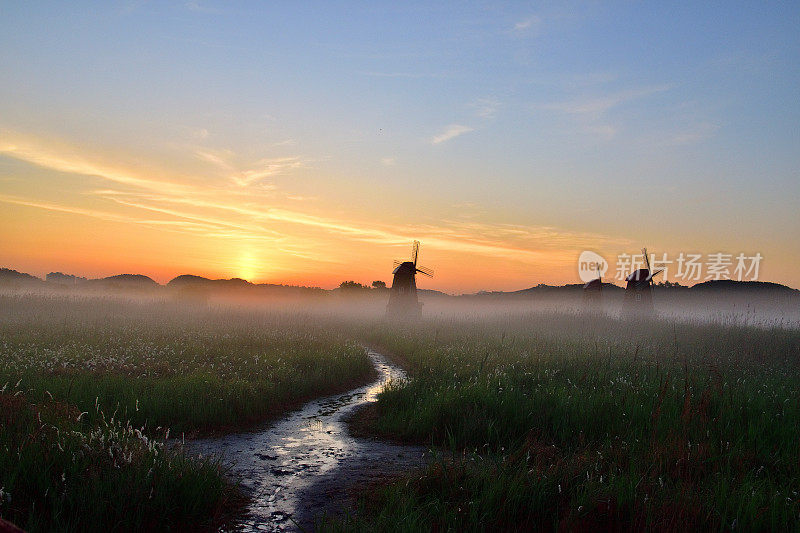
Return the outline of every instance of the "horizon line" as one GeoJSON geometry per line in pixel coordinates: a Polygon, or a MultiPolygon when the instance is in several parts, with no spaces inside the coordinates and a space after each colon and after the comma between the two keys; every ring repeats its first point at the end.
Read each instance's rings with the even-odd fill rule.
{"type": "MultiPolygon", "coordinates": [[[[47,283],[46,277],[51,274],[58,274],[80,278],[90,281],[100,281],[119,276],[142,276],[165,288],[169,283],[182,276],[191,276],[210,281],[229,281],[240,280],[254,286],[265,285],[279,286],[330,291],[338,289],[339,285],[330,289],[319,286],[309,285],[295,285],[278,282],[258,282],[239,277],[223,278],[212,278],[190,273],[179,274],[162,284],[147,274],[125,272],[97,278],[65,273],[61,271],[52,271],[42,277],[5,266],[0,267],[0,271],[6,270],[30,276],[40,281],[47,283]]],[[[551,287],[558,288],[585,284],[581,281],[573,283],[564,283],[560,285],[552,285],[544,283],[538,283],[530,286],[512,290],[494,290],[482,289],[471,293],[465,292],[457,294],[437,289],[417,289],[421,291],[434,291],[450,296],[476,295],[482,293],[512,293],[540,287],[551,287]]],[[[728,278],[722,279],[706,279],[698,281],[691,285],[685,285],[675,282],[669,282],[673,286],[677,286],[690,288],[709,281],[733,281],[739,283],[768,283],[788,288],[795,291],[800,291],[800,289],[778,282],[762,280],[736,280],[728,278]]],[[[609,281],[602,281],[606,285],[611,285],[624,289],[625,287],[609,281]]],[[[344,279],[340,284],[349,281],[356,281],[351,279],[344,279]]],[[[661,284],[655,283],[654,286],[664,286],[663,281],[661,284]]],[[[367,288],[372,288],[367,284],[362,284],[367,288]]],[[[392,287],[387,284],[386,288],[392,287]]]]}

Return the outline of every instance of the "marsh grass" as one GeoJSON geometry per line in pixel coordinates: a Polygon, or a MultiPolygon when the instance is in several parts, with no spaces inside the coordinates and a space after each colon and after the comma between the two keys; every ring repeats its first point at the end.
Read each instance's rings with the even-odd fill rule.
{"type": "Polygon", "coordinates": [[[190,459],[160,441],[151,439],[129,423],[107,420],[103,413],[98,411],[99,424],[87,423],[75,407],[56,401],[32,403],[18,390],[7,389],[0,393],[0,428],[0,469],[2,473],[0,505],[0,515],[30,531],[64,531],[153,530],[211,528],[224,508],[231,491],[221,476],[219,464],[211,459],[190,459]]]}
{"type": "Polygon", "coordinates": [[[133,302],[106,301],[102,299],[28,298],[0,297],[0,383],[18,381],[28,397],[35,399],[50,397],[73,404],[93,418],[97,404],[108,414],[146,428],[192,433],[238,428],[266,420],[305,399],[345,388],[352,382],[366,379],[372,368],[361,347],[329,328],[316,327],[312,319],[299,314],[226,308],[191,307],[167,301],[133,302]]]}
{"type": "Polygon", "coordinates": [[[240,429],[269,419],[311,397],[346,389],[369,378],[373,369],[361,346],[306,315],[278,311],[187,305],[166,300],[135,300],[25,296],[0,296],[0,453],[0,516],[32,531],[91,531],[190,530],[215,528],[240,496],[218,461],[186,456],[169,438],[240,429]]]}
{"type": "Polygon", "coordinates": [[[438,461],[426,470],[363,498],[359,513],[347,520],[327,525],[333,529],[506,530],[553,529],[677,530],[700,529],[788,530],[800,526],[800,375],[800,332],[779,328],[644,321],[634,323],[575,314],[551,313],[500,317],[493,320],[442,320],[405,329],[387,325],[368,332],[369,339],[403,358],[414,376],[410,382],[394,383],[379,397],[375,432],[444,447],[457,459],[438,461]]]}

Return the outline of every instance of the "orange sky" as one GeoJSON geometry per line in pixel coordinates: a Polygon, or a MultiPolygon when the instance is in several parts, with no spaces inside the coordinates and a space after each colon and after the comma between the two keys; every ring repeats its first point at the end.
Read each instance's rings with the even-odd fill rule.
{"type": "Polygon", "coordinates": [[[619,253],[637,254],[644,245],[654,254],[762,254],[759,279],[800,287],[799,163],[797,145],[797,10],[776,5],[719,10],[708,5],[676,10],[628,3],[575,7],[510,4],[491,8],[424,3],[338,7],[297,3],[202,6],[191,3],[42,8],[35,3],[10,4],[0,23],[0,265],[42,276],[54,270],[94,277],[141,272],[163,283],[180,274],[332,287],[345,280],[390,282],[393,260],[408,258],[413,239],[422,242],[420,263],[436,271],[418,285],[458,293],[579,282],[577,258],[584,249],[598,252],[612,263],[619,253]]]}
{"type": "MultiPolygon", "coordinates": [[[[94,277],[123,273],[144,273],[163,283],[180,274],[189,273],[218,278],[241,277],[251,281],[333,287],[348,278],[365,283],[380,279],[389,283],[393,259],[407,259],[412,239],[423,241],[420,262],[436,270],[434,279],[420,279],[420,286],[454,292],[521,289],[538,283],[578,283],[577,256],[585,249],[601,252],[612,265],[608,278],[613,277],[615,257],[620,253],[638,253],[639,243],[632,239],[549,227],[491,222],[492,215],[463,208],[468,215],[417,224],[400,222],[395,214],[374,214],[372,220],[360,220],[348,205],[296,198],[290,192],[262,186],[259,180],[278,172],[283,162],[263,161],[253,168],[240,169],[220,155],[218,161],[203,149],[190,149],[189,156],[202,162],[200,169],[177,170],[124,153],[103,154],[64,143],[4,131],[0,152],[18,172],[8,177],[1,195],[2,251],[0,258],[3,265],[42,276],[53,270],[94,277]]],[[[760,279],[782,279],[768,255],[761,267],[760,279]]]]}

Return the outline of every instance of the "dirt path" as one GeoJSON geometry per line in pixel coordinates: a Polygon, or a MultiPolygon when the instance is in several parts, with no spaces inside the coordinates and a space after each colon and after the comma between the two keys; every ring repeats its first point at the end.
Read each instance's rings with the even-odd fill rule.
{"type": "Polygon", "coordinates": [[[351,437],[343,419],[357,408],[375,400],[377,394],[388,380],[406,378],[403,370],[393,365],[383,356],[371,350],[369,356],[380,377],[372,384],[344,393],[312,401],[299,410],[291,413],[260,432],[233,434],[218,438],[196,440],[186,444],[188,451],[205,455],[216,454],[231,464],[232,474],[242,479],[242,485],[252,499],[245,516],[237,526],[238,531],[285,531],[313,529],[314,518],[324,513],[336,513],[345,508],[353,488],[423,464],[425,460],[425,448],[397,445],[380,441],[351,437]]]}

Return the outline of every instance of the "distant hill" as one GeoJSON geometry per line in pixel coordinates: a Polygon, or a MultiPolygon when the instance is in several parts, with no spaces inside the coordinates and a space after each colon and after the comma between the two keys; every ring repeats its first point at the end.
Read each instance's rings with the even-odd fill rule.
{"type": "Polygon", "coordinates": [[[166,286],[172,288],[201,287],[199,286],[212,287],[217,287],[240,288],[255,285],[241,278],[221,279],[214,280],[196,275],[185,274],[176,277],[169,281],[166,286]]]}
{"type": "Polygon", "coordinates": [[[91,279],[77,286],[92,291],[101,291],[144,292],[151,293],[161,288],[161,285],[148,276],[137,274],[121,274],[98,279],[91,279]]]}
{"type": "Polygon", "coordinates": [[[690,289],[694,292],[707,292],[711,291],[726,292],[753,293],[767,293],[796,294],[800,293],[800,291],[791,288],[784,285],[770,282],[756,281],[716,280],[711,280],[694,285],[690,289]]]}
{"type": "Polygon", "coordinates": [[[56,283],[64,285],[75,285],[81,283],[88,281],[86,277],[77,276],[69,274],[65,274],[61,272],[52,272],[48,273],[45,279],[48,283],[56,283]]]}
{"type": "MultiPolygon", "coordinates": [[[[540,284],[530,288],[512,292],[511,294],[520,295],[556,294],[583,292],[584,283],[579,283],[577,284],[567,284],[560,286],[553,286],[544,284],[540,284]]],[[[609,291],[622,290],[622,288],[617,286],[612,283],[607,283],[602,283],[603,291],[609,291]]]]}
{"type": "Polygon", "coordinates": [[[176,276],[165,285],[168,287],[176,287],[192,285],[197,284],[204,284],[213,280],[199,276],[187,274],[176,276]]]}
{"type": "MultiPolygon", "coordinates": [[[[550,297],[550,296],[573,295],[571,296],[582,294],[584,284],[568,284],[560,286],[541,284],[525,289],[514,291],[483,291],[470,295],[464,295],[469,297],[510,298],[531,298],[543,296],[550,297]]],[[[603,283],[603,291],[614,293],[624,289],[611,283],[603,283]]]]}
{"type": "MultiPolygon", "coordinates": [[[[187,293],[247,295],[284,294],[337,294],[341,289],[325,290],[320,288],[275,284],[255,284],[241,278],[221,279],[212,279],[190,274],[179,275],[163,286],[151,278],[141,274],[121,274],[99,279],[89,279],[59,272],[50,272],[45,281],[32,275],[7,268],[0,268],[0,287],[21,288],[50,287],[65,291],[77,287],[98,290],[151,291],[169,289],[187,293]]],[[[741,297],[759,296],[772,297],[785,296],[789,298],[800,297],[800,291],[777,283],[757,281],[711,280],[689,287],[676,284],[655,284],[655,289],[658,293],[678,298],[680,294],[691,295],[737,295],[741,297]]],[[[558,286],[543,284],[515,291],[481,291],[477,293],[452,296],[437,290],[419,289],[420,295],[426,297],[512,299],[545,298],[563,296],[573,297],[582,294],[583,283],[558,286]]],[[[622,295],[624,288],[611,283],[603,283],[603,292],[610,295],[622,295]]],[[[371,294],[376,289],[368,289],[371,294]]]]}
{"type": "Polygon", "coordinates": [[[444,292],[436,290],[428,289],[418,289],[418,293],[421,295],[435,297],[452,297],[452,296],[444,292]]]}
{"type": "MultiPolygon", "coordinates": [[[[692,294],[756,294],[773,295],[777,294],[792,295],[800,295],[800,291],[778,283],[754,281],[720,280],[712,280],[696,284],[692,287],[676,284],[654,284],[654,289],[661,293],[672,293],[679,294],[688,292],[692,294]]],[[[582,292],[583,284],[569,284],[558,286],[540,284],[533,287],[516,291],[482,291],[475,294],[466,296],[491,297],[505,297],[512,298],[574,294],[582,292]]],[[[611,283],[603,283],[603,291],[612,294],[620,294],[624,292],[624,288],[611,283]]]]}
{"type": "Polygon", "coordinates": [[[22,287],[31,287],[44,285],[44,281],[39,278],[26,273],[19,272],[15,270],[6,268],[0,268],[0,285],[17,288],[22,287]]]}
{"type": "Polygon", "coordinates": [[[221,294],[228,293],[240,295],[249,293],[256,295],[282,293],[316,294],[329,292],[319,288],[277,284],[254,284],[241,278],[221,279],[211,279],[196,275],[184,274],[170,280],[166,285],[168,289],[180,291],[182,293],[210,293],[221,294]]]}
{"type": "Polygon", "coordinates": [[[96,284],[101,284],[114,286],[135,287],[148,287],[152,288],[160,285],[156,281],[149,277],[141,274],[120,274],[103,278],[88,280],[89,283],[96,284]]]}

